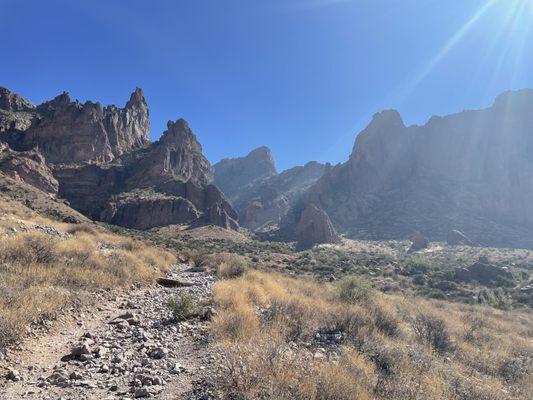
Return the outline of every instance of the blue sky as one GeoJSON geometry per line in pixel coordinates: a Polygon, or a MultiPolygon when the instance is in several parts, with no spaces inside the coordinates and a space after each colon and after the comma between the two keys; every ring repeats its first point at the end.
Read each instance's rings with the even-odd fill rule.
{"type": "Polygon", "coordinates": [[[504,90],[533,87],[533,0],[164,0],[37,1],[0,0],[1,38],[0,84],[39,104],[66,89],[73,98],[123,105],[136,86],[144,88],[151,111],[152,139],[158,138],[169,119],[185,118],[197,134],[210,161],[215,162],[224,157],[243,155],[255,147],[266,145],[272,148],[280,170],[312,160],[336,162],[344,161],[350,153],[355,136],[370,120],[372,114],[386,108],[399,109],[407,124],[422,124],[430,117],[490,105],[496,95],[504,90]]]}

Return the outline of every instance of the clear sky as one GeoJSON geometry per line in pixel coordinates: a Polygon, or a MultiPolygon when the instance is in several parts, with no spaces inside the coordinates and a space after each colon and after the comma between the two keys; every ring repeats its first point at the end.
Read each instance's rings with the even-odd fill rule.
{"type": "Polygon", "coordinates": [[[386,108],[398,108],[407,124],[423,124],[430,116],[489,106],[496,95],[504,90],[533,87],[533,0],[127,0],[60,1],[56,0],[0,0],[0,84],[38,104],[67,89],[73,98],[123,105],[137,85],[144,89],[151,110],[152,138],[157,140],[169,119],[185,118],[199,137],[208,158],[213,163],[224,157],[243,155],[262,144],[271,147],[280,170],[312,160],[342,162],[349,156],[355,136],[370,120],[372,114],[386,108]]]}

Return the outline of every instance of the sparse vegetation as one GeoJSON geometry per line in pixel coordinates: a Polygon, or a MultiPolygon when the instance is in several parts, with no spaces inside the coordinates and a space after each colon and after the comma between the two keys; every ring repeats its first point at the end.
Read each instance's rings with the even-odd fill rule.
{"type": "Polygon", "coordinates": [[[186,292],[182,292],[169,300],[168,306],[172,313],[173,318],[177,321],[183,321],[195,316],[199,315],[199,308],[198,301],[194,295],[190,293],[186,292]]]}
{"type": "Polygon", "coordinates": [[[118,236],[88,225],[73,225],[65,224],[41,217],[18,203],[0,199],[0,349],[7,345],[16,341],[22,336],[30,323],[39,324],[46,320],[54,318],[61,310],[84,301],[90,302],[89,293],[97,290],[127,287],[135,283],[145,283],[151,281],[156,273],[169,267],[176,260],[172,254],[159,248],[151,247],[130,238],[118,236]]]}
{"type": "Polygon", "coordinates": [[[352,277],[336,284],[320,283],[304,278],[295,279],[275,273],[249,271],[237,278],[219,281],[214,288],[215,317],[212,323],[212,332],[216,345],[224,356],[224,379],[218,382],[228,398],[255,399],[481,399],[525,399],[533,389],[531,363],[533,352],[530,340],[532,317],[529,312],[514,311],[510,313],[476,305],[463,305],[433,300],[384,294],[374,291],[368,296],[367,286],[352,277]]]}

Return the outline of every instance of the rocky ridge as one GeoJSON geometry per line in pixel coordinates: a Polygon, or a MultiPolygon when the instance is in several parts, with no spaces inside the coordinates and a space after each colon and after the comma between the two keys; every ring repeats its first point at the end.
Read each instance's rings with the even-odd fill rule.
{"type": "Polygon", "coordinates": [[[531,157],[533,146],[533,90],[503,93],[489,109],[464,112],[444,117],[434,117],[424,126],[406,126],[398,112],[391,110],[376,114],[369,126],[358,135],[349,161],[326,170],[323,177],[309,190],[308,202],[318,205],[330,216],[333,224],[339,231],[355,238],[378,239],[396,239],[407,238],[414,232],[420,232],[431,240],[445,240],[449,231],[458,229],[474,242],[487,246],[512,247],[533,247],[533,216],[530,205],[533,200],[533,161],[531,157]]]}
{"type": "Polygon", "coordinates": [[[137,88],[123,109],[112,105],[103,107],[98,103],[72,101],[66,92],[37,107],[3,88],[0,92],[0,104],[3,108],[0,121],[0,126],[5,127],[0,133],[0,173],[25,182],[58,197],[68,200],[71,206],[90,218],[132,228],[145,229],[173,224],[214,224],[230,229],[238,229],[237,215],[219,190],[211,184],[211,166],[202,153],[202,147],[187,123],[182,119],[168,122],[167,129],[158,141],[151,143],[149,139],[149,112],[143,92],[137,88]],[[18,123],[20,112],[25,112],[29,119],[18,123]]]}
{"type": "Polygon", "coordinates": [[[306,191],[324,172],[325,166],[317,162],[312,162],[277,173],[274,165],[271,151],[265,147],[260,147],[245,157],[224,160],[214,166],[214,183],[221,188],[231,201],[239,216],[240,225],[255,231],[276,229],[287,216],[290,210],[299,202],[306,191]],[[258,163],[260,167],[256,168],[250,167],[254,163],[258,163]],[[225,182],[232,182],[230,185],[225,182]],[[241,182],[237,185],[233,183],[241,182]]]}

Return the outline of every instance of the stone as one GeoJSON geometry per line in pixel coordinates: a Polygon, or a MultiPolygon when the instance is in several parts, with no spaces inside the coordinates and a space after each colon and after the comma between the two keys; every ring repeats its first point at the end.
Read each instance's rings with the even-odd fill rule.
{"type": "Polygon", "coordinates": [[[429,246],[429,240],[419,233],[414,233],[416,234],[412,235],[411,240],[412,243],[409,249],[409,252],[412,252],[420,250],[425,249],[429,246]]]}
{"type": "Polygon", "coordinates": [[[338,231],[351,238],[377,240],[390,239],[406,240],[414,231],[421,231],[431,240],[443,240],[451,229],[468,232],[470,241],[487,246],[504,247],[533,248],[533,187],[530,183],[533,176],[533,164],[525,145],[530,142],[533,125],[533,90],[528,89],[500,95],[491,107],[481,110],[470,110],[443,117],[433,117],[423,126],[406,126],[397,110],[389,110],[376,114],[366,128],[357,135],[351,154],[346,162],[326,168],[324,174],[310,189],[305,203],[314,203],[325,211],[338,231]]]}
{"type": "Polygon", "coordinates": [[[302,213],[296,230],[297,240],[297,248],[301,250],[312,248],[315,244],[334,243],[341,241],[327,214],[321,209],[310,202],[302,213]]]}
{"type": "Polygon", "coordinates": [[[19,382],[17,381],[23,380],[19,371],[14,369],[9,369],[6,376],[6,379],[15,382],[19,382]]]}
{"type": "Polygon", "coordinates": [[[466,268],[462,268],[455,271],[455,280],[467,282],[476,281],[484,285],[496,285],[502,280],[513,281],[513,277],[511,272],[508,269],[483,262],[489,260],[483,260],[477,262],[466,268]]]}
{"type": "Polygon", "coordinates": [[[270,149],[262,146],[244,157],[223,160],[213,166],[214,184],[218,186],[224,193],[238,213],[240,225],[255,231],[262,231],[279,229],[282,221],[287,215],[289,211],[302,197],[308,188],[322,176],[325,166],[317,162],[310,162],[305,165],[292,168],[277,174],[270,149]]]}
{"type": "Polygon", "coordinates": [[[270,177],[277,174],[271,150],[267,146],[262,146],[250,152],[247,156],[239,158],[227,158],[220,161],[213,166],[213,175],[215,184],[233,201],[239,196],[239,192],[255,181],[270,177]]]}
{"type": "Polygon", "coordinates": [[[7,144],[0,142],[0,172],[13,179],[24,182],[44,192],[54,195],[58,193],[59,183],[54,177],[52,172],[48,167],[42,154],[36,149],[18,152],[10,148],[7,144]]]}
{"type": "Polygon", "coordinates": [[[83,343],[79,343],[72,348],[71,350],[71,354],[75,356],[88,355],[92,353],[92,351],[90,345],[86,342],[81,342],[83,343]]]}
{"type": "Polygon", "coordinates": [[[55,98],[36,107],[16,94],[0,87],[0,176],[26,183],[32,187],[68,201],[68,205],[89,218],[137,229],[146,229],[177,224],[213,224],[229,229],[238,229],[237,215],[218,188],[210,183],[212,179],[211,166],[203,154],[201,146],[186,120],[169,121],[166,130],[157,142],[149,142],[150,123],[148,107],[142,90],[137,88],[123,108],[112,105],[104,107],[99,103],[72,101],[68,93],[63,93],[55,98]]]}
{"type": "Polygon", "coordinates": [[[141,388],[139,388],[135,389],[134,394],[134,398],[138,398],[149,397],[151,396],[150,392],[147,388],[143,387],[141,388]]]}

